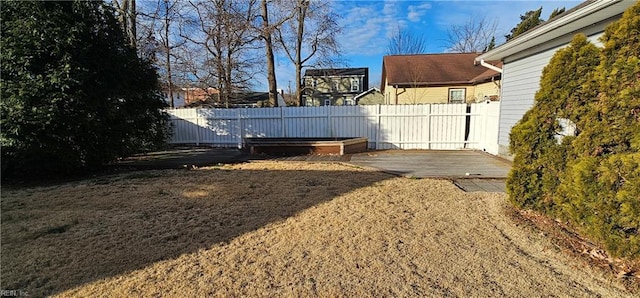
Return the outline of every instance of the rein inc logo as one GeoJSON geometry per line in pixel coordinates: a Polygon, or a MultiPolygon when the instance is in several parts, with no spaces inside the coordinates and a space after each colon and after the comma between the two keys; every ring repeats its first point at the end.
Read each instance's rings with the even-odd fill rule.
{"type": "Polygon", "coordinates": [[[0,289],[0,297],[24,297],[29,296],[27,291],[19,290],[6,290],[2,289],[1,291],[0,289]]]}

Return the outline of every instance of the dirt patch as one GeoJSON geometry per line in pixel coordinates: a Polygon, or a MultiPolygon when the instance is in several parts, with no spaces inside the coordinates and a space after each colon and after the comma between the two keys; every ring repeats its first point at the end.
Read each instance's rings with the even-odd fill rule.
{"type": "Polygon", "coordinates": [[[35,296],[58,294],[62,296],[259,296],[587,296],[622,297],[631,295],[619,281],[608,278],[604,272],[575,262],[544,236],[508,217],[504,193],[465,193],[448,181],[403,178],[346,165],[318,163],[276,162],[254,162],[245,164],[188,170],[169,170],[128,173],[51,187],[2,191],[2,289],[24,290],[35,296]]]}

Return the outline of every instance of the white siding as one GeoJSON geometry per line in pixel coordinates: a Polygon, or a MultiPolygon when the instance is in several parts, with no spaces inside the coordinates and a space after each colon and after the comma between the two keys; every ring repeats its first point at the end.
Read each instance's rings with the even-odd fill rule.
{"type": "MultiPolygon", "coordinates": [[[[498,144],[504,148],[509,146],[509,134],[513,126],[521,119],[525,112],[533,106],[535,94],[539,88],[543,68],[548,64],[550,60],[557,50],[568,45],[571,36],[564,37],[567,42],[544,51],[510,62],[506,59],[503,67],[501,105],[498,144]]],[[[589,36],[589,40],[598,46],[603,46],[598,39],[602,36],[602,32],[589,36]]],[[[505,154],[508,152],[500,152],[505,154]]]]}

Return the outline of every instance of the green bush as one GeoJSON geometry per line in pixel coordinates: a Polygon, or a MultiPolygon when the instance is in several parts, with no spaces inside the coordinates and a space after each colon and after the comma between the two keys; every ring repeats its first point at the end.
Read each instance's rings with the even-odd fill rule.
{"type": "Polygon", "coordinates": [[[1,12],[2,44],[0,51],[2,77],[0,79],[0,143],[2,147],[2,174],[5,179],[7,175],[64,174],[102,165],[117,157],[138,151],[163,143],[167,135],[166,115],[161,111],[164,104],[160,95],[157,74],[149,63],[138,58],[135,50],[129,46],[110,6],[102,2],[87,1],[37,2],[13,1],[3,3],[1,12]]]}
{"type": "Polygon", "coordinates": [[[539,92],[534,106],[511,131],[511,149],[514,154],[514,165],[509,177],[507,187],[510,199],[517,207],[536,209],[570,221],[588,236],[604,245],[613,255],[634,258],[640,257],[640,58],[640,2],[626,11],[620,20],[608,26],[602,39],[604,47],[599,55],[583,36],[576,36],[569,47],[558,51],[544,71],[539,92]],[[558,122],[560,118],[568,119],[577,125],[577,135],[566,137],[560,142],[555,142],[555,136],[559,130],[558,122]]]}
{"type": "Polygon", "coordinates": [[[599,63],[599,49],[589,42],[584,35],[576,35],[568,47],[558,51],[543,70],[540,88],[535,97],[535,104],[512,129],[510,137],[510,147],[514,156],[514,165],[507,181],[507,189],[513,203],[520,208],[524,207],[547,211],[553,208],[553,195],[560,182],[559,178],[565,174],[567,156],[571,153],[570,145],[571,135],[559,141],[559,133],[562,129],[557,119],[567,119],[576,124],[578,131],[584,128],[584,109],[590,97],[590,91],[585,88],[593,79],[594,71],[599,63]]]}

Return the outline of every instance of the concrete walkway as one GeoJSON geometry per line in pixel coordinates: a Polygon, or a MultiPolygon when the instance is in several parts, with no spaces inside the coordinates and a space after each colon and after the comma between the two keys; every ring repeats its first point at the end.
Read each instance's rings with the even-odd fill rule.
{"type": "Polygon", "coordinates": [[[352,156],[350,163],[357,165],[370,167],[394,174],[409,177],[451,179],[457,186],[466,191],[505,192],[505,180],[511,167],[510,162],[479,151],[449,151],[427,150],[389,150],[356,154],[352,156]]]}

